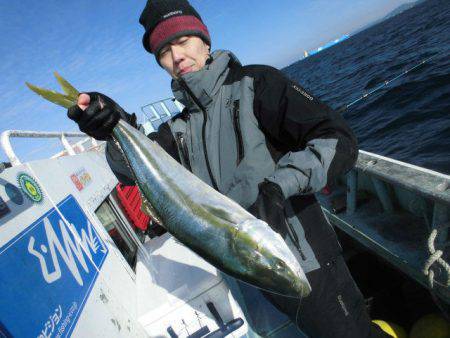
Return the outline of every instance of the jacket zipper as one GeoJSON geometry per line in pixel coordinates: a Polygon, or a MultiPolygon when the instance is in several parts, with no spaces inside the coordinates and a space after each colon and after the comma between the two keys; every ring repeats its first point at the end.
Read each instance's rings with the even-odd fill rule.
{"type": "Polygon", "coordinates": [[[288,229],[288,234],[298,251],[301,256],[302,260],[306,261],[306,257],[303,251],[300,246],[298,237],[293,227],[286,218],[284,218],[288,229]]]}
{"type": "Polygon", "coordinates": [[[185,89],[188,94],[203,113],[202,139],[203,148],[205,157],[206,164],[209,176],[211,180],[214,190],[215,188],[218,192],[219,191],[217,183],[212,173],[212,172],[209,161],[206,144],[206,131],[207,115],[206,110],[204,107],[190,89],[187,85],[183,79],[179,79],[179,82],[184,89],[185,89]]]}
{"type": "Polygon", "coordinates": [[[191,171],[193,171],[191,169],[188,151],[186,143],[182,132],[176,132],[176,141],[181,154],[183,163],[188,170],[191,171]]]}
{"type": "Polygon", "coordinates": [[[236,164],[239,165],[239,164],[242,160],[244,156],[244,152],[242,135],[240,125],[239,116],[240,112],[239,105],[239,100],[235,100],[233,104],[233,123],[234,131],[236,136],[237,150],[237,160],[236,164]]]}

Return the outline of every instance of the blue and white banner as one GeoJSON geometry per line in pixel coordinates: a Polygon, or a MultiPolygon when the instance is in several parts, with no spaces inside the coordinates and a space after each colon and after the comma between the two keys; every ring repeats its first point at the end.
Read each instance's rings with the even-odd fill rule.
{"type": "Polygon", "coordinates": [[[74,197],[70,195],[61,202],[34,222],[21,233],[0,249],[0,337],[3,330],[6,336],[22,337],[65,337],[71,334],[97,277],[100,269],[108,253],[106,246],[74,197]]]}

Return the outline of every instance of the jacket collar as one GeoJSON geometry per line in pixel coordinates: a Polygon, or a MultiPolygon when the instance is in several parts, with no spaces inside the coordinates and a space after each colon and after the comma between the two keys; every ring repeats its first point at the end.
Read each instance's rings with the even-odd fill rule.
{"type": "Polygon", "coordinates": [[[218,50],[211,54],[212,60],[209,64],[205,65],[201,70],[183,75],[181,78],[184,83],[188,88],[188,90],[186,90],[180,80],[172,80],[171,86],[175,98],[184,105],[189,107],[193,105],[194,101],[191,97],[189,90],[193,96],[194,95],[198,102],[206,108],[210,104],[224,82],[228,74],[230,62],[241,64],[238,60],[230,51],[218,50]]]}

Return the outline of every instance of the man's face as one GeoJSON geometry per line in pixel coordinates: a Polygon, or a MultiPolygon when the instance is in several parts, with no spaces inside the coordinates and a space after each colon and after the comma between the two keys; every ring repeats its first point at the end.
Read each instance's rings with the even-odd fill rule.
{"type": "Polygon", "coordinates": [[[158,56],[160,65],[175,79],[179,78],[181,75],[200,70],[204,65],[209,56],[209,46],[200,38],[196,36],[184,36],[173,40],[162,48],[158,56]]]}

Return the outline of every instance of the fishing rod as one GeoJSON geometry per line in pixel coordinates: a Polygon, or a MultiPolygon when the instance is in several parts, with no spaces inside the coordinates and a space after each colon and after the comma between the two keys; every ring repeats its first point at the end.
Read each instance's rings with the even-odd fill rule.
{"type": "Polygon", "coordinates": [[[441,53],[437,53],[429,57],[428,57],[412,67],[405,70],[401,73],[394,77],[388,80],[385,80],[377,86],[368,92],[364,93],[363,95],[346,105],[345,105],[338,109],[338,112],[341,113],[345,111],[350,107],[359,102],[365,99],[376,92],[387,86],[392,82],[402,77],[418,68],[428,62],[435,57],[441,53]]]}

